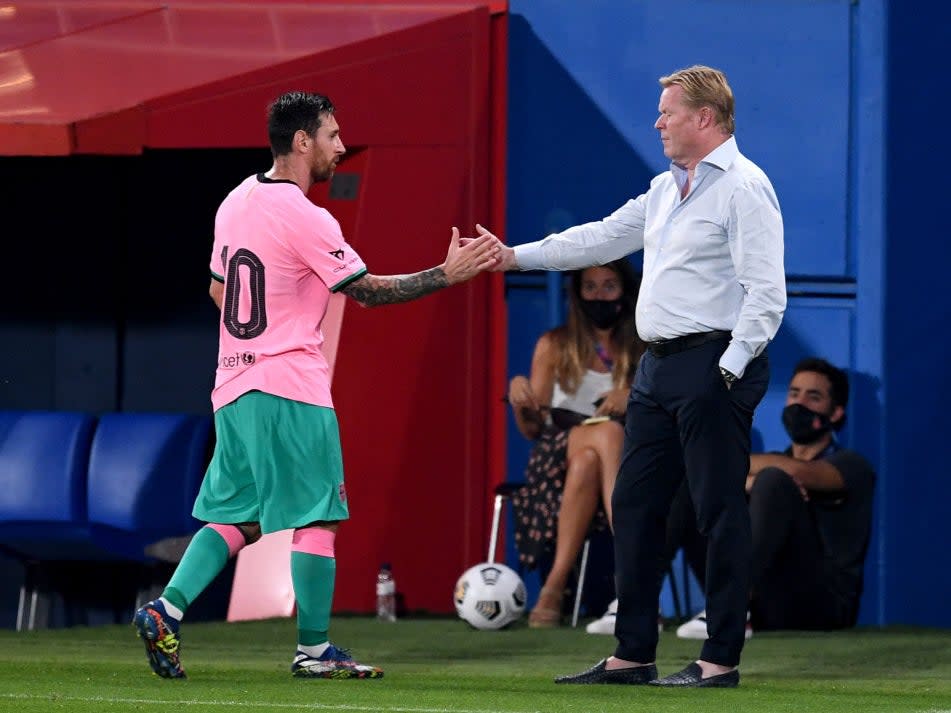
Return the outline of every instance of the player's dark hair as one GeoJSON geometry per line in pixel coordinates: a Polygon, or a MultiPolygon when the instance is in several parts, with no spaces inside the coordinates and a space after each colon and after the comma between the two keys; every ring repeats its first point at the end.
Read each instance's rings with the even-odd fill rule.
{"type": "Polygon", "coordinates": [[[334,114],[334,106],[328,97],[319,94],[300,91],[284,93],[276,98],[268,108],[268,133],[272,154],[275,158],[290,153],[294,135],[299,130],[303,130],[309,136],[314,136],[321,125],[323,117],[334,114]]]}

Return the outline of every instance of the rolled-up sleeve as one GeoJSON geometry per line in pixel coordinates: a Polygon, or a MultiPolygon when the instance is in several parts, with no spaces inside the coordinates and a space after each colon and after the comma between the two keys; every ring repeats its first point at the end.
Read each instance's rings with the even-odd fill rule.
{"type": "Polygon", "coordinates": [[[731,198],[729,236],[729,246],[737,277],[745,293],[736,325],[733,330],[731,343],[720,359],[720,365],[741,378],[750,361],[762,352],[778,331],[786,306],[783,225],[780,208],[774,192],[768,183],[752,180],[737,187],[731,198]]]}
{"type": "Polygon", "coordinates": [[[562,232],[549,235],[541,240],[514,247],[518,270],[542,269],[547,270],[571,270],[609,263],[642,249],[644,244],[645,206],[645,193],[636,199],[632,199],[602,220],[574,226],[562,232]]]}

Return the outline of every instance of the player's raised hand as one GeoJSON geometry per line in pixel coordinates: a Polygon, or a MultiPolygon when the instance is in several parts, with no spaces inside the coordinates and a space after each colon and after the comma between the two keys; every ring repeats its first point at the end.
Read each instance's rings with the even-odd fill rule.
{"type": "Polygon", "coordinates": [[[445,262],[441,266],[450,285],[466,281],[486,270],[493,268],[499,262],[500,244],[494,236],[482,236],[472,239],[461,239],[458,228],[453,227],[451,241],[445,262]]]}

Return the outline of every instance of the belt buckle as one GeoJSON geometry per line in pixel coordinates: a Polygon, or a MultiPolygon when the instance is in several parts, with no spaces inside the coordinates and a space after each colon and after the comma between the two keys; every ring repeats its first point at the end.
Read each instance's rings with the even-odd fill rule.
{"type": "Polygon", "coordinates": [[[670,339],[666,339],[662,340],[656,340],[648,343],[648,350],[656,357],[662,357],[666,355],[667,347],[671,341],[670,339]]]}

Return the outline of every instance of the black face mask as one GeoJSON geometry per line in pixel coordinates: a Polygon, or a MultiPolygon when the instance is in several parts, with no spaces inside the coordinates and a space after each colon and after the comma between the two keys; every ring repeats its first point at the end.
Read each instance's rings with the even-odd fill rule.
{"type": "Polygon", "coordinates": [[[783,409],[782,416],[782,421],[786,431],[795,444],[804,445],[814,443],[829,431],[832,426],[828,416],[813,411],[800,404],[790,404],[783,409]],[[817,429],[812,424],[817,417],[821,426],[817,429]]]}
{"type": "Polygon", "coordinates": [[[581,310],[596,327],[600,329],[607,329],[613,326],[619,319],[622,303],[622,299],[612,300],[585,300],[581,299],[579,303],[581,310]]]}

